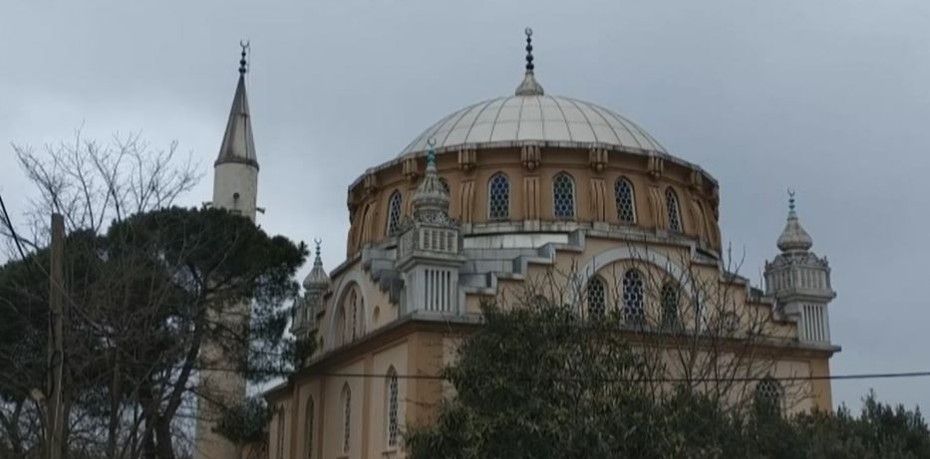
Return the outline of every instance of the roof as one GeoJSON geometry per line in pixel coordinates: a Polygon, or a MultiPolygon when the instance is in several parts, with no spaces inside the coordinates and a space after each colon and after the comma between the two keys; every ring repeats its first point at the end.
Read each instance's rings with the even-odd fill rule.
{"type": "Polygon", "coordinates": [[[632,121],[612,111],[592,103],[561,96],[530,94],[490,99],[465,107],[444,117],[424,131],[401,152],[399,157],[426,151],[429,139],[434,139],[436,150],[447,150],[456,147],[488,147],[513,145],[519,142],[534,141],[561,146],[598,144],[667,154],[665,148],[653,137],[632,121]]]}
{"type": "Polygon", "coordinates": [[[248,164],[258,168],[258,164],[250,119],[250,112],[248,104],[244,76],[245,70],[240,68],[240,74],[223,139],[215,165],[232,162],[248,164]]]}

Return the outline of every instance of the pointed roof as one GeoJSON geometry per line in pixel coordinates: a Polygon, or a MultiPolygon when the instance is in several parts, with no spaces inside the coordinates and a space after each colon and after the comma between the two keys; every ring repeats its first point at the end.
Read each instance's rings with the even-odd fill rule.
{"type": "Polygon", "coordinates": [[[811,236],[804,230],[800,223],[795,210],[795,205],[794,192],[789,190],[789,211],[786,224],[784,229],[777,241],[778,248],[783,251],[807,251],[812,247],[813,243],[811,236]]]}
{"type": "Polygon", "coordinates": [[[448,214],[450,202],[450,197],[448,192],[438,176],[436,165],[435,141],[431,139],[428,143],[427,163],[425,175],[419,184],[412,198],[413,214],[414,219],[421,222],[439,224],[446,224],[451,221],[448,214]]]}
{"type": "Polygon", "coordinates": [[[324,289],[330,284],[330,279],[322,265],[320,245],[321,241],[318,239],[314,241],[316,246],[314,263],[311,272],[307,275],[303,281],[304,288],[308,290],[319,289],[324,289]]]}
{"type": "Polygon", "coordinates": [[[253,166],[257,169],[258,165],[250,119],[250,114],[247,97],[244,77],[247,70],[245,57],[249,44],[243,43],[239,71],[239,77],[223,139],[215,166],[225,163],[242,163],[253,166]]]}

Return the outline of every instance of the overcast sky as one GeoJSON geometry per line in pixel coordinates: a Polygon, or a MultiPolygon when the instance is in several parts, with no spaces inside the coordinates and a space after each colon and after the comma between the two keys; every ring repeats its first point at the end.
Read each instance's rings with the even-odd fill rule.
{"type": "MultiPolygon", "coordinates": [[[[930,285],[930,254],[927,245],[930,203],[926,182],[930,176],[930,1],[637,2],[610,0],[594,2],[465,0],[453,3],[431,0],[247,2],[215,1],[5,2],[0,10],[0,191],[17,217],[26,207],[28,185],[7,142],[37,145],[69,138],[82,123],[87,136],[107,139],[115,132],[141,131],[156,147],[175,139],[198,160],[207,177],[184,201],[192,205],[211,199],[212,163],[218,151],[235,84],[240,37],[252,40],[248,87],[259,160],[259,204],[269,210],[259,221],[268,231],[307,241],[324,238],[324,264],[330,269],[343,260],[347,227],[346,186],[367,168],[390,159],[425,128],[452,111],[482,99],[511,94],[523,73],[523,27],[533,26],[538,79],[548,92],[596,102],[635,120],[677,156],[700,165],[720,181],[723,240],[747,256],[741,272],[756,280],[765,259],[773,258],[786,213],[786,186],[798,190],[798,211],[818,254],[829,256],[837,298],[830,307],[832,339],[844,349],[830,361],[834,374],[930,370],[930,309],[924,288],[930,285]]],[[[930,408],[930,378],[833,382],[835,402],[846,402],[858,410],[860,396],[873,386],[881,399],[930,408]]]]}

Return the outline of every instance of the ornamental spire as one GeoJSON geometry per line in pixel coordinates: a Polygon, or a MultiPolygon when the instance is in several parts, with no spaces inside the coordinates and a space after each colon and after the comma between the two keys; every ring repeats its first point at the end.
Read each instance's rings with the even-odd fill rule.
{"type": "Polygon", "coordinates": [[[430,138],[428,144],[426,171],[412,199],[414,219],[421,222],[440,223],[445,223],[449,221],[448,213],[450,201],[450,197],[446,187],[439,178],[436,165],[435,139],[430,138]]]}
{"type": "Polygon", "coordinates": [[[516,90],[514,95],[521,96],[536,96],[543,95],[544,91],[542,87],[536,80],[534,74],[534,57],[532,53],[533,48],[532,43],[533,30],[528,26],[525,30],[526,38],[526,56],[525,75],[523,80],[516,90]]]}
{"type": "Polygon", "coordinates": [[[796,205],[794,190],[788,189],[789,203],[789,209],[786,226],[777,241],[778,248],[783,251],[805,251],[810,249],[813,244],[812,238],[802,227],[800,223],[795,209],[796,205]]]}
{"type": "Polygon", "coordinates": [[[254,166],[257,170],[258,166],[250,118],[250,112],[246,93],[245,76],[248,70],[247,55],[250,45],[248,41],[240,41],[241,51],[241,57],[239,61],[239,77],[222,143],[218,157],[214,165],[217,166],[224,163],[241,163],[254,166]]]}
{"type": "Polygon", "coordinates": [[[322,264],[321,255],[321,248],[320,248],[322,240],[317,238],[318,239],[314,239],[315,249],[315,257],[312,270],[305,278],[303,282],[304,288],[308,290],[319,289],[325,289],[329,284],[330,280],[322,264]]]}

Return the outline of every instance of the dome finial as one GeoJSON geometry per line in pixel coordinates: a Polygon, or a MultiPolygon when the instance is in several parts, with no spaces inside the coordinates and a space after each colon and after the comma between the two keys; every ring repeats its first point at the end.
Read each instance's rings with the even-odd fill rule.
{"type": "Polygon", "coordinates": [[[533,72],[534,68],[532,50],[533,50],[532,43],[532,28],[526,26],[525,30],[526,40],[527,45],[526,46],[526,71],[533,72]]]}
{"type": "Polygon", "coordinates": [[[316,289],[317,290],[325,289],[328,285],[330,280],[323,266],[321,256],[321,244],[322,240],[316,237],[313,241],[315,245],[315,257],[311,271],[304,279],[302,283],[305,289],[310,290],[316,289]]]}
{"type": "Polygon", "coordinates": [[[786,225],[782,233],[777,241],[777,247],[783,251],[805,251],[810,249],[813,243],[812,239],[808,233],[802,227],[796,213],[795,191],[789,188],[788,190],[789,202],[789,210],[786,225]]]}
{"type": "Polygon", "coordinates": [[[315,238],[313,241],[315,245],[315,261],[321,261],[321,244],[322,240],[319,238],[315,238]]]}
{"type": "Polygon", "coordinates": [[[435,170],[436,166],[436,155],[435,148],[436,142],[435,138],[430,137],[427,142],[428,146],[427,157],[427,169],[430,170],[430,169],[435,170]]]}
{"type": "Polygon", "coordinates": [[[241,57],[239,63],[240,64],[239,68],[239,72],[241,75],[247,73],[247,63],[246,56],[247,58],[247,53],[250,47],[250,42],[247,40],[240,40],[241,53],[241,57]]]}
{"type": "Polygon", "coordinates": [[[533,48],[532,43],[532,38],[533,30],[529,27],[525,27],[526,43],[526,56],[525,75],[523,80],[516,90],[514,95],[521,96],[536,96],[544,94],[543,88],[536,80],[534,74],[534,57],[532,53],[533,48]]]}

